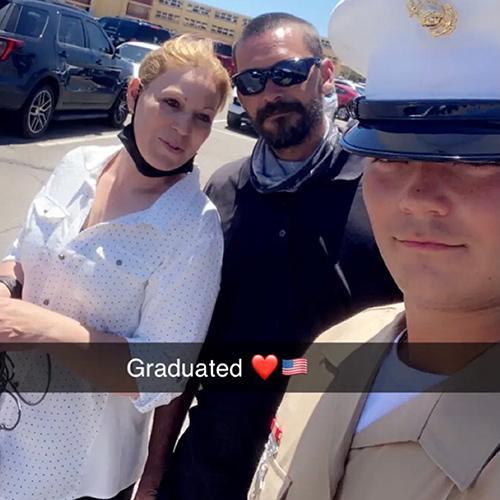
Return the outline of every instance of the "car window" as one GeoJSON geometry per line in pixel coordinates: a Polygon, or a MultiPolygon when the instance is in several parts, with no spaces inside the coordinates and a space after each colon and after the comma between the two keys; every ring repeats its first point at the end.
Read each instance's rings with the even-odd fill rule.
{"type": "Polygon", "coordinates": [[[148,53],[153,49],[133,45],[125,44],[120,47],[119,53],[122,58],[127,59],[133,62],[139,63],[143,60],[147,53],[148,53]]]}
{"type": "MultiPolygon", "coordinates": [[[[9,11],[8,17],[5,10],[4,13],[5,19],[2,19],[2,24],[1,28],[5,31],[18,34],[18,35],[34,37],[40,37],[43,33],[48,20],[48,13],[44,10],[28,6],[21,7],[20,5],[14,4],[9,11]]],[[[10,6],[7,6],[2,9],[8,8],[10,6]]]]}
{"type": "Polygon", "coordinates": [[[48,21],[48,14],[46,11],[29,6],[24,6],[21,12],[16,28],[15,33],[20,35],[34,37],[38,37],[42,36],[48,21]]]}
{"type": "Polygon", "coordinates": [[[97,21],[106,29],[111,28],[117,28],[119,24],[119,20],[111,18],[102,18],[97,21]]]}
{"type": "Polygon", "coordinates": [[[79,18],[63,14],[61,17],[60,28],[59,27],[58,39],[61,43],[80,47],[85,48],[85,41],[82,21],[79,18]]]}
{"type": "MultiPolygon", "coordinates": [[[[15,26],[17,22],[17,18],[20,9],[19,6],[20,5],[7,3],[7,4],[2,6],[0,10],[0,30],[6,31],[5,26],[9,23],[15,26]]],[[[8,31],[13,31],[15,29],[13,28],[8,31]]]]}
{"type": "Polygon", "coordinates": [[[89,38],[90,49],[101,52],[111,54],[112,50],[110,43],[99,27],[95,24],[90,22],[85,22],[89,38]]]}
{"type": "Polygon", "coordinates": [[[121,38],[126,40],[130,40],[131,39],[136,38],[137,26],[137,24],[129,21],[122,20],[117,30],[117,35],[121,38]]]}
{"type": "Polygon", "coordinates": [[[145,26],[143,25],[138,27],[135,38],[140,41],[149,43],[160,44],[170,38],[170,36],[168,32],[159,28],[155,28],[150,26],[145,26]]]}
{"type": "Polygon", "coordinates": [[[219,55],[230,57],[232,57],[232,48],[230,45],[222,43],[223,42],[215,42],[214,45],[215,52],[219,55]]]}
{"type": "Polygon", "coordinates": [[[10,9],[12,4],[8,3],[1,4],[1,1],[0,3],[0,29],[3,29],[3,25],[5,22],[7,13],[10,9]]]}

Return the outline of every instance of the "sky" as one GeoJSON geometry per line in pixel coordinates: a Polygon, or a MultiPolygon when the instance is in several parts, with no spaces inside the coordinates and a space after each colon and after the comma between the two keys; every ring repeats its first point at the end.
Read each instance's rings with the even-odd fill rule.
{"type": "Polygon", "coordinates": [[[249,16],[254,17],[262,13],[276,11],[287,12],[305,19],[314,25],[322,36],[327,36],[327,25],[330,11],[339,0],[240,0],[199,0],[203,3],[249,16]]]}

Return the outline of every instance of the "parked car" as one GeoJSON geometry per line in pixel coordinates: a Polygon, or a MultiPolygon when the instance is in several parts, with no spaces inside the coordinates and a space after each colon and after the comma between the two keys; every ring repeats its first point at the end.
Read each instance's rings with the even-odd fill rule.
{"type": "Polygon", "coordinates": [[[335,82],[335,87],[338,99],[338,106],[336,114],[336,118],[340,120],[347,121],[349,118],[349,112],[347,107],[350,102],[354,99],[360,95],[354,88],[349,85],[344,84],[335,82]]]}
{"type": "Polygon", "coordinates": [[[355,89],[355,82],[352,81],[344,78],[339,77],[334,79],[336,84],[338,83],[340,84],[349,86],[355,89]]]}
{"type": "Polygon", "coordinates": [[[126,42],[120,45],[116,48],[116,52],[121,58],[126,60],[130,62],[133,66],[133,73],[135,77],[138,77],[140,64],[146,55],[150,52],[160,47],[160,45],[153,44],[142,42],[135,42],[126,42]]]}
{"type": "Polygon", "coordinates": [[[133,73],[133,65],[116,55],[113,45],[100,25],[89,15],[81,9],[41,0],[3,0],[3,6],[0,10],[0,110],[15,112],[23,136],[36,139],[45,132],[52,119],[64,119],[108,117],[110,124],[119,129],[127,118],[126,86],[133,73]]]}
{"type": "Polygon", "coordinates": [[[214,48],[216,55],[230,75],[231,77],[235,72],[236,70],[233,58],[233,53],[231,45],[218,41],[214,41],[214,48]]]}
{"type": "MultiPolygon", "coordinates": [[[[238,129],[243,125],[253,126],[248,115],[242,106],[238,98],[237,89],[233,87],[232,99],[227,112],[227,127],[233,129],[238,129]]],[[[336,93],[334,92],[330,95],[324,97],[324,104],[325,114],[333,120],[337,111],[338,101],[336,93]]]]}
{"type": "Polygon", "coordinates": [[[241,105],[237,94],[237,90],[234,86],[232,94],[232,99],[229,106],[227,114],[227,127],[231,129],[239,129],[243,124],[251,126],[251,122],[249,117],[247,113],[241,105]]]}
{"type": "Polygon", "coordinates": [[[113,42],[116,47],[124,42],[133,41],[139,41],[154,44],[161,44],[171,38],[170,32],[166,29],[159,25],[136,19],[121,17],[101,17],[99,22],[113,42]]]}
{"type": "Polygon", "coordinates": [[[366,88],[365,84],[361,83],[355,83],[355,90],[361,95],[365,95],[366,89],[366,88]]]}

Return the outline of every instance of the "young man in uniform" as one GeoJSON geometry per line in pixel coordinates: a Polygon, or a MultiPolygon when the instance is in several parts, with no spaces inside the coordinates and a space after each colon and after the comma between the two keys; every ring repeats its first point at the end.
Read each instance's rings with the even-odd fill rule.
{"type": "MultiPolygon", "coordinates": [[[[393,500],[492,500],[500,498],[500,405],[498,363],[500,332],[500,114],[498,1],[486,0],[479,6],[468,1],[344,0],[334,9],[330,22],[330,37],[334,49],[345,64],[367,76],[366,97],[358,102],[354,112],[359,121],[341,141],[347,151],[365,157],[364,194],[374,233],[385,262],[404,295],[404,305],[372,308],[325,332],[309,350],[311,369],[318,381],[317,393],[287,392],[278,411],[274,427],[250,489],[249,498],[264,500],[393,500]],[[375,344],[371,359],[356,354],[375,344]],[[365,343],[362,347],[351,344],[340,346],[339,342],[365,343]]],[[[288,389],[299,387],[295,379],[288,389]]]]}

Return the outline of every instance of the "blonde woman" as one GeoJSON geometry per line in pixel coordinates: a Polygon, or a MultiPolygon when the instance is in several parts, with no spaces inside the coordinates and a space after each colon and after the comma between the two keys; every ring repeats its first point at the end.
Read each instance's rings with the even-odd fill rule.
{"type": "MultiPolygon", "coordinates": [[[[78,343],[78,355],[71,360],[55,358],[55,363],[69,364],[77,375],[97,384],[106,377],[121,377],[133,342],[203,342],[219,287],[223,242],[217,211],[200,189],[198,169],[193,166],[193,158],[209,135],[215,115],[223,106],[231,89],[228,76],[213,52],[212,41],[185,35],[169,41],[144,59],[137,77],[128,86],[128,104],[133,113],[133,121],[120,135],[123,146],[77,148],[66,155],[30,206],[26,222],[8,257],[0,264],[0,343],[78,343]],[[125,348],[106,367],[90,362],[88,345],[116,341],[125,348]]],[[[21,405],[21,419],[13,431],[0,431],[0,499],[74,500],[80,498],[130,498],[133,485],[139,478],[146,460],[148,433],[153,408],[170,403],[178,393],[142,393],[132,384],[128,394],[49,394],[38,406],[21,405]]],[[[4,393],[0,398],[0,420],[6,423],[16,419],[16,410],[4,393]]]]}

